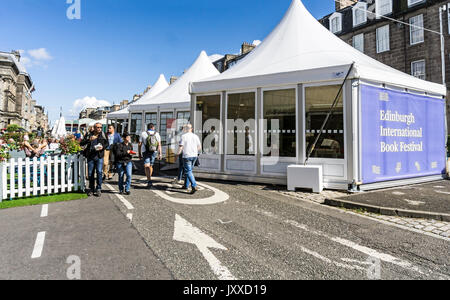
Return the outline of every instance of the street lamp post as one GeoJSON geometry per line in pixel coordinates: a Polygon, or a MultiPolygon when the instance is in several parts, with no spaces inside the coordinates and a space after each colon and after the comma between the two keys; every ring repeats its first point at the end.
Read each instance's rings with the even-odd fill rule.
{"type": "Polygon", "coordinates": [[[441,54],[442,72],[442,76],[443,84],[446,85],[446,76],[445,57],[445,43],[443,29],[443,20],[442,13],[446,11],[448,6],[444,5],[440,7],[439,8],[440,28],[441,49],[441,54]]]}

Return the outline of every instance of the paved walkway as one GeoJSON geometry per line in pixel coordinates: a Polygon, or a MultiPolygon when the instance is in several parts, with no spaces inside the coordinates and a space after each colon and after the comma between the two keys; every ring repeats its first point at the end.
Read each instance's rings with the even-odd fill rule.
{"type": "MultiPolygon", "coordinates": [[[[391,216],[368,212],[361,209],[359,210],[353,210],[355,213],[369,217],[401,227],[432,236],[437,236],[449,239],[450,237],[450,222],[434,220],[433,219],[415,218],[396,216],[391,216]]],[[[318,204],[325,204],[326,199],[338,199],[348,197],[347,193],[326,190],[320,194],[316,194],[304,192],[291,192],[283,190],[278,190],[279,193],[288,196],[301,200],[307,201],[311,201],[318,204]]],[[[348,211],[348,209],[340,208],[340,209],[348,211]]]]}
{"type": "Polygon", "coordinates": [[[334,206],[358,209],[359,208],[369,212],[387,215],[412,217],[416,218],[433,219],[440,221],[450,221],[450,180],[442,180],[434,182],[389,189],[367,192],[355,194],[330,197],[326,199],[325,204],[334,206]]]}

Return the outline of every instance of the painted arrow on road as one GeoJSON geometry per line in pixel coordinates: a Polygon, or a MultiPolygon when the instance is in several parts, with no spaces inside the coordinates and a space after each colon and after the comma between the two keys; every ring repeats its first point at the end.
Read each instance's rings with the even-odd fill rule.
{"type": "Polygon", "coordinates": [[[218,243],[199,229],[195,227],[187,221],[178,215],[176,215],[174,226],[174,234],[173,238],[175,241],[193,244],[197,246],[197,247],[209,264],[212,270],[217,277],[221,280],[236,280],[236,279],[225,266],[224,267],[221,263],[213,254],[208,248],[213,248],[222,250],[226,250],[228,249],[218,243]]]}

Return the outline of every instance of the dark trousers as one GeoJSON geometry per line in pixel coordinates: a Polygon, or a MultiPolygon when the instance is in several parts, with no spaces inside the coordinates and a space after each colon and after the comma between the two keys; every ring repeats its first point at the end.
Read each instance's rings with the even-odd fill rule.
{"type": "Polygon", "coordinates": [[[95,191],[101,191],[102,187],[102,176],[103,162],[103,158],[95,158],[91,159],[88,159],[88,165],[89,185],[89,189],[94,192],[95,191]],[[95,173],[97,174],[97,178],[95,180],[95,173]],[[95,188],[95,183],[97,183],[97,185],[95,188]]]}
{"type": "Polygon", "coordinates": [[[182,155],[179,155],[179,162],[178,177],[177,176],[178,181],[184,180],[183,179],[185,176],[184,172],[184,163],[182,155]]]}

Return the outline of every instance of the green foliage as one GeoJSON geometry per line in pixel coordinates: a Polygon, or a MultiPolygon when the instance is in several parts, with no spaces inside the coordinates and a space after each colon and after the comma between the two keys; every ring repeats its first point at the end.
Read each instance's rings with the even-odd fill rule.
{"type": "Polygon", "coordinates": [[[7,147],[1,146],[0,149],[0,162],[2,162],[8,160],[10,158],[9,149],[7,147]]]}
{"type": "Polygon", "coordinates": [[[13,124],[11,124],[7,126],[6,131],[11,133],[12,132],[17,132],[21,127],[19,125],[13,124]]]}
{"type": "Polygon", "coordinates": [[[60,143],[60,148],[62,152],[62,154],[69,155],[76,154],[82,151],[82,149],[79,142],[72,136],[70,136],[66,138],[61,142],[60,143]]]}
{"type": "Polygon", "coordinates": [[[84,193],[64,193],[66,194],[52,195],[50,196],[32,197],[17,199],[8,201],[7,199],[0,203],[0,209],[5,209],[7,208],[18,207],[36,205],[52,203],[57,202],[71,201],[73,200],[86,199],[87,195],[84,193]]]}

